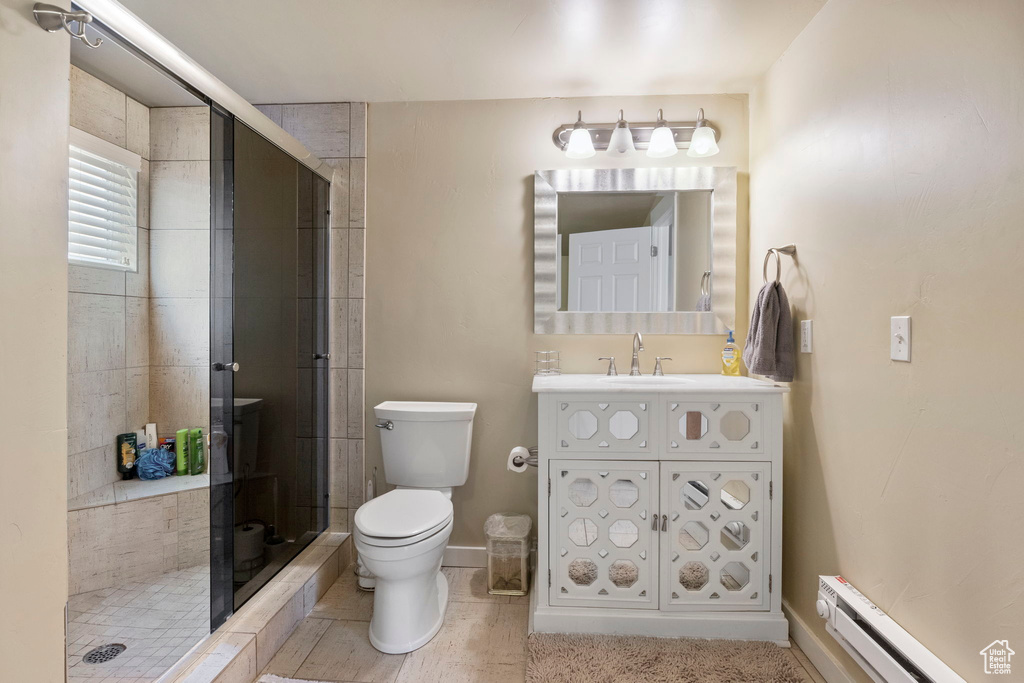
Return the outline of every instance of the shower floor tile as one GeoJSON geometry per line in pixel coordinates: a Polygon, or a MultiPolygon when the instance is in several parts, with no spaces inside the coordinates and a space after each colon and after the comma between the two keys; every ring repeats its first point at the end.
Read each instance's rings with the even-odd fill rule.
{"type": "Polygon", "coordinates": [[[68,680],[72,683],[148,683],[157,679],[208,633],[210,620],[209,566],[198,566],[127,583],[121,586],[75,595],[70,598],[68,608],[68,635],[67,656],[68,680]],[[124,644],[127,649],[115,658],[101,664],[86,664],[82,657],[95,647],[111,643],[124,644]]]}

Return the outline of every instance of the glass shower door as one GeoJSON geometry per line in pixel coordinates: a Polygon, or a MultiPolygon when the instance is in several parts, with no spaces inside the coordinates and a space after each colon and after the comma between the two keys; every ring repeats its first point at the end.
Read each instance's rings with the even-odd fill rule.
{"type": "Polygon", "coordinates": [[[329,183],[242,123],[225,117],[211,140],[224,163],[220,173],[214,168],[215,192],[224,201],[220,211],[215,210],[213,285],[215,304],[210,323],[214,363],[211,375],[214,492],[211,499],[214,530],[211,542],[217,564],[213,589],[214,627],[247,600],[328,526],[328,325],[329,183]]]}
{"type": "Polygon", "coordinates": [[[233,612],[233,536],[234,514],[233,476],[234,430],[233,271],[234,117],[212,105],[211,110],[211,196],[210,371],[210,530],[211,630],[216,630],[233,612]]]}

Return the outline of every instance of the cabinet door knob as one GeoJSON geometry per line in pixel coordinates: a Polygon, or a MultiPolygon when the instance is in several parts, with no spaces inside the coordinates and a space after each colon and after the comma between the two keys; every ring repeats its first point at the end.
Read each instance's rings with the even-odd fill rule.
{"type": "Polygon", "coordinates": [[[213,364],[213,369],[217,371],[228,371],[237,372],[239,369],[239,365],[237,362],[227,363],[222,363],[218,362],[213,364]]]}
{"type": "Polygon", "coordinates": [[[661,531],[663,532],[667,531],[667,528],[668,518],[667,514],[663,514],[665,515],[662,515],[662,522],[661,531]]]}
{"type": "Polygon", "coordinates": [[[659,515],[655,514],[652,517],[652,525],[651,530],[655,532],[659,531],[658,530],[658,516],[659,515]]]}

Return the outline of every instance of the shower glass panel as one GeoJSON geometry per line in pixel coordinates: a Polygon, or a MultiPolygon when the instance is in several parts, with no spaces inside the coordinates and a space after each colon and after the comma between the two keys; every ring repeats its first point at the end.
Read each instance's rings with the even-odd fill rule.
{"type": "Polygon", "coordinates": [[[214,106],[211,110],[211,238],[210,327],[211,349],[210,392],[210,454],[211,576],[211,629],[215,630],[232,614],[234,606],[233,558],[234,483],[232,475],[235,445],[234,421],[234,373],[227,364],[234,358],[232,329],[234,308],[233,291],[233,225],[234,117],[214,106]]]}
{"type": "MultiPolygon", "coordinates": [[[[82,155],[68,151],[78,173],[70,186],[68,230],[85,249],[110,248],[127,229],[131,267],[115,270],[93,262],[68,264],[68,539],[67,680],[71,683],[105,680],[154,682],[220,624],[233,608],[232,562],[230,453],[232,397],[230,377],[210,376],[211,362],[231,357],[230,323],[232,302],[231,279],[210,278],[211,254],[231,252],[232,196],[212,189],[230,187],[233,164],[231,119],[211,107],[208,99],[143,59],[115,36],[105,32],[102,49],[92,50],[72,40],[68,85],[70,130],[78,149],[136,172],[112,186],[82,155]],[[203,445],[209,437],[213,458],[182,458],[180,472],[175,451],[185,429],[203,445]],[[117,469],[118,441],[135,438],[137,460],[131,468],[117,469]],[[132,198],[110,214],[101,202],[105,192],[132,198]],[[226,488],[228,505],[217,505],[217,490],[226,488]]],[[[97,21],[89,31],[105,31],[97,21]]]]}
{"type": "Polygon", "coordinates": [[[232,268],[232,329],[229,358],[238,370],[214,371],[214,375],[231,375],[233,412],[231,476],[233,605],[236,610],[317,536],[327,526],[327,382],[329,357],[327,352],[328,284],[328,183],[238,120],[233,124],[233,229],[230,265],[223,253],[223,268],[232,268]]]}

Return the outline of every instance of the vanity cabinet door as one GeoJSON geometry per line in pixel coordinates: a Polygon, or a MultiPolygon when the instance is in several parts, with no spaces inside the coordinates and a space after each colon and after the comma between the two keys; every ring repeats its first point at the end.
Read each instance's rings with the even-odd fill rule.
{"type": "Polygon", "coordinates": [[[650,438],[652,414],[658,404],[646,397],[623,401],[619,395],[616,400],[577,400],[566,398],[557,400],[555,404],[556,418],[556,452],[585,453],[648,454],[653,451],[650,438]]]}
{"type": "Polygon", "coordinates": [[[681,401],[668,400],[664,405],[666,432],[665,454],[670,458],[685,454],[699,453],[715,459],[731,455],[745,459],[765,451],[762,424],[764,406],[762,402],[681,401]]]}
{"type": "Polygon", "coordinates": [[[665,533],[661,533],[661,610],[724,611],[768,610],[769,606],[771,464],[767,462],[662,462],[660,474],[662,514],[668,515],[665,533]]]}
{"type": "Polygon", "coordinates": [[[564,460],[550,462],[551,495],[550,499],[551,557],[550,605],[597,606],[658,609],[658,549],[656,529],[658,504],[658,464],[653,462],[564,460]]]}

